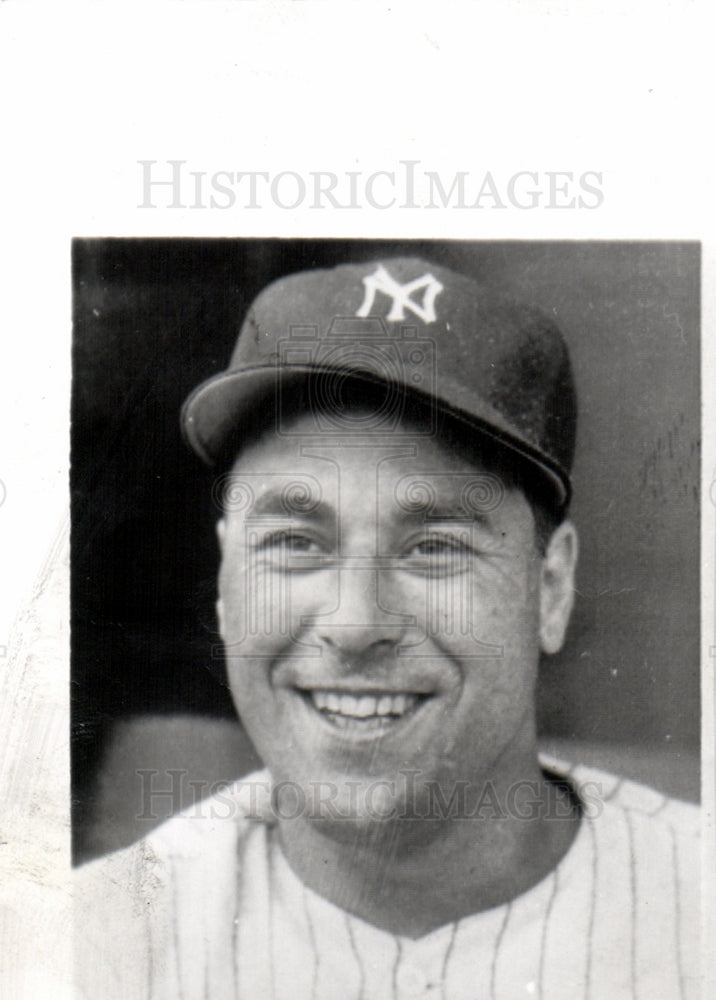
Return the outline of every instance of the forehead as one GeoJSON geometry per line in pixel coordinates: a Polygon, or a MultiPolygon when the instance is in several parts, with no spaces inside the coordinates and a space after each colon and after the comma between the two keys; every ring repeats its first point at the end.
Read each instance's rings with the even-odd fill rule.
{"type": "Polygon", "coordinates": [[[469,471],[480,472],[495,468],[495,462],[489,458],[488,448],[481,449],[477,436],[473,445],[440,432],[427,434],[419,424],[397,418],[388,436],[383,428],[373,430],[370,425],[371,410],[353,406],[338,416],[332,416],[330,430],[320,430],[313,413],[302,413],[293,418],[289,426],[284,425],[280,430],[271,426],[242,449],[235,460],[233,470],[270,471],[281,465],[289,472],[292,466],[309,464],[312,458],[327,456],[347,469],[354,464],[367,470],[389,463],[395,468],[401,467],[424,471],[469,471]]]}
{"type": "Polygon", "coordinates": [[[484,517],[497,508],[508,493],[516,492],[489,454],[483,461],[478,439],[472,447],[443,435],[427,435],[407,421],[398,422],[389,436],[365,427],[365,412],[352,410],[342,415],[339,424],[334,420],[330,433],[317,434],[312,413],[296,416],[287,435],[272,428],[244,448],[233,465],[228,487],[245,498],[238,506],[246,513],[272,512],[271,497],[277,497],[283,511],[288,502],[294,514],[310,514],[325,500],[332,505],[350,494],[368,506],[377,498],[383,511],[437,517],[444,512],[471,517],[484,517]]]}

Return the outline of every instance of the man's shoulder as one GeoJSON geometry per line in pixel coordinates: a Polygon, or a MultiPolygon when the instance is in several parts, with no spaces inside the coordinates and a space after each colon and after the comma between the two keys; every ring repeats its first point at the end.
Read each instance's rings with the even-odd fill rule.
{"type": "Polygon", "coordinates": [[[77,870],[77,882],[82,886],[92,886],[100,891],[103,883],[108,891],[120,889],[139,897],[154,892],[166,878],[169,869],[210,857],[215,865],[224,854],[235,864],[240,844],[256,826],[272,823],[270,778],[267,771],[258,771],[224,786],[209,797],[202,799],[166,820],[139,841],[87,863],[77,870]]]}
{"type": "Polygon", "coordinates": [[[581,801],[583,817],[581,833],[573,847],[571,865],[569,854],[566,860],[569,871],[588,872],[596,891],[607,893],[610,900],[610,921],[620,912],[630,917],[636,912],[647,920],[646,909],[651,911],[650,918],[670,912],[680,913],[679,920],[697,927],[698,903],[700,888],[700,857],[699,842],[701,815],[699,805],[668,796],[649,786],[594,767],[542,759],[543,766],[569,782],[581,801]]]}
{"type": "Polygon", "coordinates": [[[680,837],[699,837],[701,814],[698,804],[669,796],[650,786],[608,771],[579,763],[573,764],[541,755],[543,766],[570,782],[580,797],[587,816],[593,818],[604,815],[608,818],[625,812],[637,823],[648,819],[655,826],[669,828],[680,837]]]}
{"type": "Polygon", "coordinates": [[[208,797],[200,800],[178,813],[155,829],[146,839],[146,846],[159,856],[188,857],[195,853],[205,851],[210,844],[218,846],[223,843],[234,844],[257,823],[270,825],[274,822],[271,807],[271,779],[268,771],[260,770],[225,785],[208,797]]]}
{"type": "Polygon", "coordinates": [[[152,978],[166,985],[160,996],[182,995],[181,977],[176,981],[176,936],[179,932],[194,941],[206,935],[212,940],[232,922],[226,916],[234,912],[238,876],[261,867],[261,859],[266,857],[266,825],[270,820],[270,784],[267,773],[258,772],[227,786],[164,822],[140,841],[81,866],[74,875],[74,918],[81,933],[75,934],[78,997],[127,996],[142,998],[149,996],[152,978]]]}

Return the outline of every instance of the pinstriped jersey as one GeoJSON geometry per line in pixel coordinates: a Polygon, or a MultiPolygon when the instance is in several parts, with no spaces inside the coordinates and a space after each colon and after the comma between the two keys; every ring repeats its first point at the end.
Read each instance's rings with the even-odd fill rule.
{"type": "Polygon", "coordinates": [[[464,918],[415,940],[393,935],[341,910],[303,885],[284,858],[266,808],[270,785],[266,774],[255,775],[195,809],[171,819],[141,843],[79,869],[77,891],[77,971],[81,997],[152,1000],[337,1000],[433,1000],[580,1000],[688,1000],[699,996],[698,809],[642,786],[593,769],[561,767],[543,760],[550,770],[569,777],[584,803],[579,831],[568,853],[545,879],[508,903],[464,918]]]}

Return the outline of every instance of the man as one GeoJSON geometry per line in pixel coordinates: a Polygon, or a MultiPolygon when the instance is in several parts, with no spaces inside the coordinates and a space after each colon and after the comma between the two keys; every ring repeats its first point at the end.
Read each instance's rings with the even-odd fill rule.
{"type": "Polygon", "coordinates": [[[215,469],[221,502],[218,616],[233,701],[266,769],[163,825],[142,843],[87,867],[77,899],[84,915],[100,891],[104,929],[83,918],[78,922],[79,980],[86,996],[161,997],[446,997],[685,997],[698,995],[695,810],[631,783],[538,759],[534,697],[539,656],[561,648],[572,605],[578,536],[567,516],[576,406],[567,350],[555,326],[534,310],[491,296],[467,278],[419,260],[399,259],[288,276],[262,292],[245,320],[229,369],[198,388],[185,403],[182,422],[188,442],[215,469]]]}

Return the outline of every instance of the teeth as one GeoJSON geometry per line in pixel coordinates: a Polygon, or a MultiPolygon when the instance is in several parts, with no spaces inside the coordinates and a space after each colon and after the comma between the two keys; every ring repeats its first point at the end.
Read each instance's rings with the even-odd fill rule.
{"type": "Polygon", "coordinates": [[[418,702],[418,696],[411,694],[402,694],[361,695],[357,696],[329,691],[321,690],[312,690],[310,694],[314,707],[320,711],[324,711],[351,718],[365,719],[378,716],[383,717],[390,715],[401,716],[418,702]]]}
{"type": "Polygon", "coordinates": [[[376,705],[376,709],[374,714],[382,715],[389,714],[391,710],[391,704],[393,700],[389,695],[384,695],[379,698],[376,705]]]}

